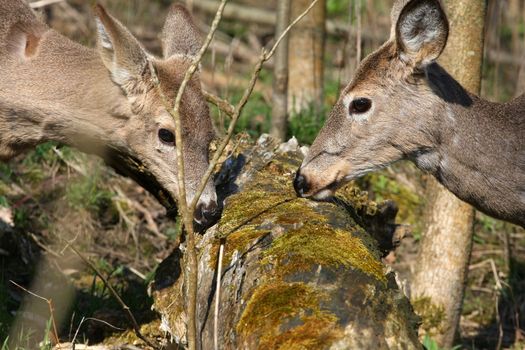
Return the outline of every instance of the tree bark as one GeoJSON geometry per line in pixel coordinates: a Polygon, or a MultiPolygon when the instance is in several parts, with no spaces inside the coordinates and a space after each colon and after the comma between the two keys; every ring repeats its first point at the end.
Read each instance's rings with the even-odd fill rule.
{"type": "MultiPolygon", "coordinates": [[[[470,206],[458,199],[433,178],[428,181],[427,195],[428,199],[425,231],[422,240],[419,254],[412,281],[412,299],[415,309],[423,318],[423,329],[436,339],[441,346],[448,348],[453,345],[461,313],[465,284],[471,252],[472,243],[474,211],[470,206]]],[[[485,2],[478,0],[464,0],[458,1],[446,0],[444,4],[449,18],[451,30],[448,43],[440,62],[467,90],[479,94],[481,82],[481,69],[482,65],[485,11],[485,2]]]]}
{"type": "MultiPolygon", "coordinates": [[[[224,164],[219,175],[219,195],[235,193],[227,198],[221,222],[201,237],[198,246],[200,251],[198,309],[198,321],[203,349],[213,349],[213,329],[217,260],[220,243],[224,243],[218,333],[219,349],[420,349],[417,333],[417,320],[407,299],[397,286],[394,273],[388,273],[379,258],[392,248],[395,229],[394,221],[397,210],[392,202],[377,204],[368,201],[367,194],[354,187],[343,189],[340,198],[335,203],[320,203],[297,198],[291,185],[294,171],[301,162],[302,154],[291,142],[278,148],[272,139],[262,137],[255,147],[241,144],[239,153],[224,164]]],[[[155,309],[162,315],[162,328],[171,334],[178,344],[184,345],[186,320],[181,269],[184,252],[183,246],[160,264],[151,288],[155,309]]]]}
{"type": "Polygon", "coordinates": [[[516,84],[515,97],[517,97],[525,93],[525,50],[523,50],[522,58],[519,67],[518,75],[516,84]]]}
{"type": "MultiPolygon", "coordinates": [[[[323,98],[324,54],[326,10],[326,0],[320,0],[305,18],[296,25],[290,32],[289,45],[289,73],[288,96],[288,108],[291,116],[300,112],[305,109],[313,107],[318,109],[322,106],[323,98]]],[[[311,4],[311,0],[291,0],[291,19],[295,18],[299,15],[311,4]]]]}
{"type": "MultiPolygon", "coordinates": [[[[287,91],[288,89],[288,60],[289,38],[287,35],[282,41],[275,54],[275,58],[272,106],[272,117],[271,136],[280,140],[285,140],[287,133],[288,99],[287,91]]],[[[278,0],[277,17],[277,23],[275,35],[276,39],[285,31],[290,22],[290,0],[278,0]]]]}

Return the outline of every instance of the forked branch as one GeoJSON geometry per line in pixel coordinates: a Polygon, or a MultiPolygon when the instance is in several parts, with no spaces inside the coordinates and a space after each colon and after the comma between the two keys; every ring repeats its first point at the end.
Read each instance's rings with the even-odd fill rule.
{"type": "Polygon", "coordinates": [[[296,18],[283,32],[276,41],[270,51],[263,49],[258,62],[256,65],[251,77],[250,82],[243,95],[243,96],[235,108],[231,116],[231,120],[226,137],[221,144],[215,154],[209,166],[207,171],[201,180],[195,196],[189,208],[194,208],[203,192],[207,183],[211,176],[213,174],[221,156],[233,136],[236,124],[257,82],[264,63],[270,59],[274,54],[278,46],[284,38],[297,23],[307,15],[312,8],[316,5],[319,0],[314,0],[307,9],[296,18]]]}
{"type": "Polygon", "coordinates": [[[299,21],[306,16],[319,0],[314,0],[309,7],[286,28],[270,50],[263,49],[255,67],[248,86],[245,90],[241,99],[235,107],[224,100],[205,92],[206,99],[216,105],[232,117],[227,134],[215,153],[205,174],[202,178],[196,193],[190,204],[187,203],[184,170],[183,149],[184,142],[182,135],[181,119],[179,110],[183,95],[187,85],[198,68],[200,63],[212,40],[222,17],[227,0],[222,0],[220,4],[210,30],[199,52],[188,69],[178,91],[172,110],[169,103],[163,94],[153,66],[150,61],[150,68],[154,82],[175,122],[177,159],[178,163],[179,208],[182,216],[187,240],[187,250],[186,257],[185,278],[187,305],[188,329],[188,349],[193,350],[199,348],[197,332],[196,306],[197,302],[198,280],[198,262],[193,225],[193,213],[207,183],[214,172],[219,160],[232,137],[238,120],[252,93],[257,82],[264,63],[268,61],[274,54],[276,49],[282,40],[299,21]]]}

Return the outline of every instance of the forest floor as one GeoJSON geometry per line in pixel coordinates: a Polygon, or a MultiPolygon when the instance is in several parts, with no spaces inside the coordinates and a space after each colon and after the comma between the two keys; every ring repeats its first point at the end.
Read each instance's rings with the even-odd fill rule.
{"type": "MultiPolygon", "coordinates": [[[[159,330],[160,321],[157,314],[152,311],[147,289],[157,266],[172,250],[179,232],[178,224],[167,219],[163,208],[150,196],[129,180],[116,175],[98,160],[65,147],[59,148],[52,144],[45,144],[27,156],[0,166],[0,202],[3,221],[8,223],[0,232],[0,340],[8,335],[24,348],[32,348],[31,344],[52,339],[47,334],[50,316],[47,303],[31,296],[13,282],[55,302],[54,319],[62,321],[58,331],[61,341],[115,344],[138,344],[125,313],[95,272],[80,261],[68,246],[80,250],[110,282],[131,309],[145,333],[160,341],[165,337],[159,330]],[[32,329],[15,324],[15,316],[33,321],[32,329]]],[[[497,221],[477,214],[474,244],[461,323],[461,349],[495,349],[500,341],[503,348],[522,349],[525,345],[522,326],[525,322],[525,230],[497,221]]],[[[395,252],[385,259],[405,279],[416,262],[421,228],[416,224],[422,216],[424,180],[411,164],[402,163],[389,170],[364,178],[360,183],[374,200],[393,199],[399,203],[398,223],[407,225],[411,233],[395,252]]]]}

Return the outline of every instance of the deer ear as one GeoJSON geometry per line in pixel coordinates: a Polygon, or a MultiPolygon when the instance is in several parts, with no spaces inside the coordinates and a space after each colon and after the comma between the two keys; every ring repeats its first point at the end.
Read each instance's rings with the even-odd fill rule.
{"type": "Polygon", "coordinates": [[[13,56],[23,59],[29,59],[35,55],[40,44],[41,37],[44,31],[43,28],[28,28],[20,23],[16,23],[9,31],[6,38],[6,48],[8,53],[13,56]]]}
{"type": "Polygon", "coordinates": [[[196,56],[200,49],[202,44],[202,38],[199,30],[193,21],[192,17],[188,10],[183,6],[179,4],[173,4],[170,9],[163,29],[162,36],[163,50],[164,58],[169,58],[174,55],[196,56]]]}
{"type": "Polygon", "coordinates": [[[110,72],[114,82],[122,86],[126,85],[132,81],[137,80],[143,76],[148,66],[147,55],[144,49],[135,37],[131,34],[129,30],[116,19],[107,13],[104,7],[98,4],[95,7],[98,37],[97,42],[98,50],[105,65],[110,72]]]}
{"type": "Polygon", "coordinates": [[[410,62],[416,66],[423,66],[428,64],[437,59],[445,48],[449,31],[449,26],[447,18],[439,0],[411,0],[403,7],[398,17],[395,29],[395,34],[398,50],[402,59],[410,62]]]}

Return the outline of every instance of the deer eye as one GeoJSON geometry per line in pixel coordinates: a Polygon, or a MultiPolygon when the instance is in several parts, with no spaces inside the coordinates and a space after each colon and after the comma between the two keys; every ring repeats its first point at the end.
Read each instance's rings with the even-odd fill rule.
{"type": "Polygon", "coordinates": [[[161,128],[158,132],[158,136],[161,141],[166,144],[173,145],[175,144],[175,135],[171,131],[167,129],[161,128]]]}
{"type": "Polygon", "coordinates": [[[366,98],[359,98],[357,99],[356,99],[351,102],[349,110],[350,114],[361,114],[369,111],[371,107],[372,103],[370,99],[366,98]]]}

